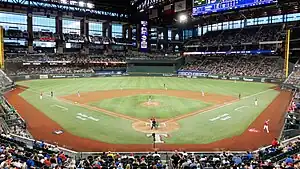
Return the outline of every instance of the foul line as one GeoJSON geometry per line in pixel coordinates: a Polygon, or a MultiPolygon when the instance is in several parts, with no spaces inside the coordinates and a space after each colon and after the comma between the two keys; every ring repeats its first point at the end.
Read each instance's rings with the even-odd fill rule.
{"type": "Polygon", "coordinates": [[[68,111],[68,108],[58,105],[54,104],[56,105],[52,105],[49,107],[57,107],[63,109],[64,111],[68,111]]]}
{"type": "Polygon", "coordinates": [[[244,108],[247,108],[249,106],[243,106],[239,107],[233,110],[237,111],[244,108]]]}
{"type": "MultiPolygon", "coordinates": [[[[203,113],[207,113],[212,111],[217,110],[224,107],[231,105],[239,101],[239,99],[235,99],[235,100],[223,104],[219,104],[211,107],[208,107],[208,110],[199,110],[195,112],[191,113],[185,114],[184,115],[173,118],[166,121],[165,122],[165,123],[170,122],[176,121],[192,116],[196,115],[200,113],[203,114],[203,113]]],[[[268,89],[264,91],[263,91],[247,96],[241,98],[240,100],[246,99],[262,94],[272,90],[275,90],[273,89],[268,89]]]]}

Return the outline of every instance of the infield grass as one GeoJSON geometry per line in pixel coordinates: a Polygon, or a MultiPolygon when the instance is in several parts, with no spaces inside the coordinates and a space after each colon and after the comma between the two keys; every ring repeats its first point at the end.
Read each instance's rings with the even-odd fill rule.
{"type": "Polygon", "coordinates": [[[213,104],[203,102],[196,100],[177,97],[160,95],[152,95],[151,102],[156,102],[160,104],[156,106],[148,106],[142,105],[146,102],[148,102],[149,95],[139,95],[107,99],[97,102],[91,103],[92,106],[94,106],[115,112],[116,112],[134,117],[144,119],[148,119],[152,117],[163,119],[170,118],[187,113],[202,109],[209,106],[213,104]]]}
{"type": "MultiPolygon", "coordinates": [[[[90,110],[81,106],[63,102],[55,98],[46,97],[42,100],[38,99],[41,91],[46,95],[53,91],[55,96],[61,96],[75,94],[79,91],[82,93],[85,92],[101,90],[128,89],[162,89],[165,83],[168,89],[177,90],[186,90],[227,95],[237,97],[239,93],[246,98],[239,101],[214,110],[208,111],[183,119],[179,121],[180,129],[170,134],[173,136],[167,139],[166,143],[184,144],[185,143],[207,143],[241,134],[272,101],[278,94],[278,92],[270,88],[276,86],[272,84],[248,82],[238,82],[221,80],[201,79],[195,79],[160,77],[105,77],[101,78],[63,79],[56,79],[34,80],[20,82],[16,83],[30,88],[20,94],[24,99],[58,123],[66,130],[76,135],[106,142],[120,144],[120,143],[129,144],[148,144],[152,142],[151,138],[146,137],[144,133],[137,132],[131,127],[132,121],[109,116],[97,111],[90,110]],[[98,119],[98,121],[88,120],[82,120],[78,117],[78,113],[98,119]],[[226,116],[225,120],[211,120],[228,113],[229,118],[226,116]],[[259,99],[259,106],[255,107],[253,105],[255,97],[259,99]],[[243,106],[249,106],[240,109],[239,112],[234,110],[243,106]]],[[[107,104],[111,107],[121,104],[125,104],[118,98],[116,103],[110,100],[105,103],[98,103],[101,107],[107,104]]],[[[138,108],[130,108],[129,104],[133,106],[137,104],[132,101],[128,101],[129,106],[125,106],[128,113],[132,113],[144,118],[143,114],[138,114],[139,110],[133,110],[136,112],[129,112],[129,110],[138,108]]],[[[188,103],[175,99],[174,103],[179,105],[183,102],[182,106],[187,104],[192,107],[197,103],[188,103]]],[[[158,109],[155,112],[162,117],[167,117],[171,115],[158,109]]],[[[197,101],[200,107],[206,105],[197,101]]],[[[165,104],[171,106],[175,104],[170,102],[165,104]]],[[[180,111],[175,113],[184,113],[180,111]]],[[[122,101],[126,102],[126,98],[122,101]]]]}

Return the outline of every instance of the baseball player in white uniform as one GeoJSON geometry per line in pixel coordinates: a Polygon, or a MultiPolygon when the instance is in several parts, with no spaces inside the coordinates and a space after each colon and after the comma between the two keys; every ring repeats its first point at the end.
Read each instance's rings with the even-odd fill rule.
{"type": "Polygon", "coordinates": [[[268,133],[269,133],[269,122],[270,120],[269,119],[265,121],[264,124],[263,130],[268,133]]]}

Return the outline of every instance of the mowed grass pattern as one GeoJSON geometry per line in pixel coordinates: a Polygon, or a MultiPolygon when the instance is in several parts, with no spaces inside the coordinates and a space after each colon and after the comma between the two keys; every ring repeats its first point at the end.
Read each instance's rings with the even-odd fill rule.
{"type": "Polygon", "coordinates": [[[94,106],[115,112],[142,119],[154,117],[163,119],[170,118],[195,111],[199,110],[212,105],[213,104],[201,102],[197,100],[175,97],[171,96],[157,95],[148,95],[139,95],[107,99],[97,102],[91,103],[92,106],[94,106]],[[158,102],[160,106],[145,106],[142,104],[148,101],[149,96],[152,96],[151,102],[158,102]]]}
{"type": "MultiPolygon", "coordinates": [[[[80,106],[63,102],[55,98],[46,97],[52,90],[55,96],[62,96],[72,94],[76,94],[78,90],[82,93],[85,92],[101,90],[128,89],[162,89],[165,83],[168,89],[177,90],[187,90],[201,92],[202,90],[206,93],[212,93],[237,97],[239,93],[244,97],[250,96],[236,103],[186,118],[180,121],[180,129],[170,134],[173,136],[167,139],[165,143],[174,143],[178,144],[189,143],[207,143],[240,134],[246,129],[272,100],[277,96],[278,92],[268,88],[276,86],[272,84],[248,82],[238,82],[221,80],[203,79],[192,79],[168,77],[103,77],[99,78],[65,79],[55,79],[35,80],[19,82],[17,84],[29,87],[29,89],[20,94],[26,100],[35,107],[47,115],[48,117],[57,122],[66,130],[76,135],[87,138],[118,144],[122,143],[127,144],[148,144],[152,142],[151,138],[147,138],[144,133],[137,132],[131,127],[132,121],[109,116],[97,111],[93,111],[80,106]],[[76,118],[78,113],[82,113],[101,120],[97,122],[87,120],[83,121],[76,118]],[[230,114],[231,118],[225,121],[219,121],[211,122],[210,119],[225,113],[230,114]],[[253,105],[255,97],[259,99],[260,106],[243,109],[241,113],[233,109],[243,106],[253,105]],[[45,96],[43,100],[38,99],[41,91],[45,96]],[[58,107],[58,106],[68,108],[68,112],[58,107]]],[[[113,107],[117,103],[112,103],[113,107]]]]}

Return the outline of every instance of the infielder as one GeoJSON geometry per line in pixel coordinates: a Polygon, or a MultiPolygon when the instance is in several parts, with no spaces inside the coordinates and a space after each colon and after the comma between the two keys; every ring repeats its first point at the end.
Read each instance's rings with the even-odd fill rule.
{"type": "Polygon", "coordinates": [[[265,121],[264,124],[263,130],[268,133],[269,133],[269,122],[270,120],[269,119],[265,121]]]}
{"type": "Polygon", "coordinates": [[[80,94],[78,90],[77,95],[79,98],[80,96],[80,94]]]}
{"type": "Polygon", "coordinates": [[[203,90],[201,90],[202,96],[205,96],[205,92],[204,94],[203,90]]]}
{"type": "Polygon", "coordinates": [[[151,103],[152,99],[152,96],[149,96],[148,99],[148,103],[151,103]]]}
{"type": "Polygon", "coordinates": [[[257,105],[258,107],[258,99],[256,98],[254,103],[256,107],[257,105]]]}
{"type": "Polygon", "coordinates": [[[165,83],[164,86],[165,90],[167,90],[166,85],[165,83]]]}
{"type": "Polygon", "coordinates": [[[40,96],[40,100],[44,99],[43,98],[43,93],[41,91],[40,96]]]}

